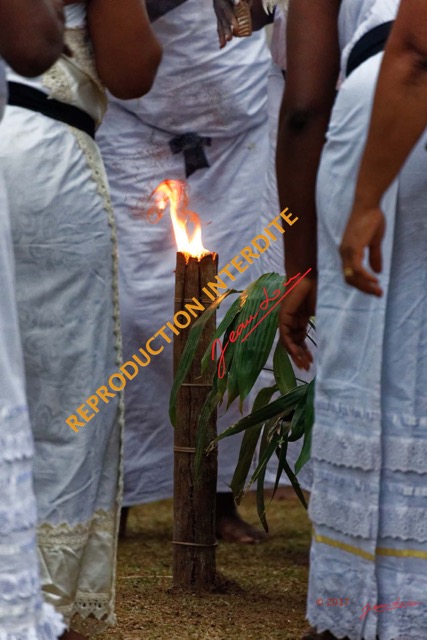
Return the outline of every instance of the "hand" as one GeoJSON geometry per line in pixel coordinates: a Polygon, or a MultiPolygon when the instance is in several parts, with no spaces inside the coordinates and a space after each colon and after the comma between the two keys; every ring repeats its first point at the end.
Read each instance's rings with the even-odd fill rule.
{"type": "Polygon", "coordinates": [[[378,279],[362,265],[365,249],[369,249],[369,264],[375,273],[380,273],[382,269],[381,243],[385,232],[385,218],[379,207],[368,207],[356,202],[345,231],[340,247],[344,276],[347,283],[365,293],[381,297],[382,293],[378,279]]]}
{"type": "Polygon", "coordinates": [[[310,317],[314,315],[316,302],[317,278],[304,277],[282,301],[279,314],[279,322],[280,340],[284,347],[291,357],[297,367],[308,371],[313,361],[313,357],[305,342],[310,317]]]}
{"type": "Polygon", "coordinates": [[[234,0],[213,0],[213,4],[217,20],[217,28],[220,45],[220,48],[224,48],[227,42],[231,40],[235,31],[237,31],[238,27],[237,19],[234,13],[234,0]]]}

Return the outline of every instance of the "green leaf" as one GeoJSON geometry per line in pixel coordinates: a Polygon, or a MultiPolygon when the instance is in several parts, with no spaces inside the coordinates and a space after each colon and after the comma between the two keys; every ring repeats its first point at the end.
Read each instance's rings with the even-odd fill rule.
{"type": "Polygon", "coordinates": [[[282,437],[280,446],[276,449],[276,453],[278,457],[278,466],[276,476],[275,484],[273,489],[272,498],[273,499],[276,492],[283,472],[285,468],[287,452],[288,448],[288,428],[282,430],[282,437]]]}
{"type": "Polygon", "coordinates": [[[196,351],[202,334],[207,322],[223,301],[232,293],[238,293],[234,290],[228,290],[212,303],[195,322],[190,332],[184,349],[181,358],[171,391],[169,406],[169,414],[172,425],[176,426],[176,408],[177,394],[187,375],[195,356],[196,351]]]}
{"type": "Polygon", "coordinates": [[[234,320],[232,327],[234,334],[229,337],[234,339],[234,356],[230,370],[229,385],[232,389],[231,397],[235,396],[238,391],[240,398],[240,407],[251,390],[257,379],[271,351],[278,325],[278,301],[284,290],[282,286],[284,278],[276,273],[269,273],[262,276],[248,287],[241,295],[242,305],[241,311],[234,320]]]}
{"type": "MultiPolygon", "coordinates": [[[[240,449],[238,462],[231,483],[231,487],[237,503],[241,500],[246,481],[251,467],[258,442],[262,429],[263,423],[262,421],[257,427],[246,431],[243,437],[240,449]]],[[[261,389],[258,393],[253,405],[252,411],[255,411],[264,406],[270,401],[273,395],[278,389],[277,385],[261,389]]]]}
{"type": "Polygon", "coordinates": [[[306,391],[305,395],[301,399],[297,405],[294,412],[291,423],[291,432],[289,436],[289,441],[293,442],[298,440],[304,435],[305,429],[305,422],[307,407],[307,389],[308,385],[304,383],[304,387],[306,391]]]}
{"type": "Polygon", "coordinates": [[[305,509],[309,508],[308,507],[303,493],[296,476],[287,462],[284,462],[284,469],[295,491],[295,492],[305,509]]]}
{"type": "Polygon", "coordinates": [[[311,455],[311,442],[312,430],[314,422],[314,403],[315,381],[314,379],[308,384],[307,394],[305,424],[305,432],[303,446],[300,454],[295,464],[295,473],[298,474],[302,468],[309,460],[311,455]]]}
{"type": "Polygon", "coordinates": [[[286,412],[294,409],[297,404],[305,392],[304,387],[297,387],[287,394],[278,398],[272,402],[243,418],[220,434],[216,439],[213,444],[225,438],[244,431],[249,428],[254,427],[270,419],[279,417],[286,412]]]}
{"type": "Polygon", "coordinates": [[[208,348],[205,353],[202,359],[201,368],[202,373],[204,373],[208,367],[209,363],[212,359],[212,346],[215,341],[221,337],[223,333],[227,331],[236,316],[240,312],[241,302],[240,296],[238,299],[236,299],[227,311],[223,319],[217,328],[208,348]]]}
{"type": "Polygon", "coordinates": [[[282,343],[278,342],[273,357],[273,368],[275,380],[282,394],[285,394],[297,386],[297,384],[294,371],[288,354],[281,344],[282,343]]]}
{"type": "Polygon", "coordinates": [[[274,433],[270,440],[268,441],[269,424],[264,426],[264,430],[261,442],[259,461],[257,466],[248,484],[248,488],[255,482],[257,482],[257,512],[265,530],[268,531],[268,526],[265,515],[264,488],[264,483],[267,465],[271,458],[273,456],[280,438],[278,434],[274,433]]]}
{"type": "MultiPolygon", "coordinates": [[[[276,432],[271,438],[267,445],[264,448],[259,458],[258,464],[248,484],[249,487],[256,481],[257,481],[260,475],[274,454],[279,441],[280,437],[276,432]]],[[[267,430],[267,424],[264,428],[264,430],[267,430]]]]}
{"type": "MultiPolygon", "coordinates": [[[[267,462],[260,471],[257,481],[256,499],[257,511],[259,517],[265,531],[268,533],[268,525],[265,513],[266,511],[265,504],[264,489],[264,485],[267,466],[267,462]]],[[[268,444],[268,429],[266,424],[263,432],[261,440],[260,449],[260,459],[264,454],[268,444]]]]}

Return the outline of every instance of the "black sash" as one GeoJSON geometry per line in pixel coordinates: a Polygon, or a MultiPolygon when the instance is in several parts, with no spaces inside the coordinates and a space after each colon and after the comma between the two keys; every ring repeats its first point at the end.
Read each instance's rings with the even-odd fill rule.
{"type": "Polygon", "coordinates": [[[153,22],[167,13],[185,3],[188,0],[146,0],[147,13],[151,22],[153,22]]]}
{"type": "Polygon", "coordinates": [[[348,60],[346,75],[347,77],[364,62],[378,53],[384,50],[389,36],[395,21],[390,21],[373,28],[358,41],[352,50],[348,60]]]}
{"type": "Polygon", "coordinates": [[[92,117],[84,111],[74,106],[50,98],[44,93],[30,86],[14,82],[8,82],[8,104],[12,106],[17,106],[41,113],[46,116],[82,130],[94,139],[95,137],[95,123],[92,117]]]}
{"type": "Polygon", "coordinates": [[[174,154],[183,153],[184,157],[187,178],[200,169],[207,168],[210,166],[206,157],[204,150],[204,146],[211,146],[211,137],[202,137],[193,132],[190,132],[178,135],[169,141],[169,143],[171,150],[174,154]]]}

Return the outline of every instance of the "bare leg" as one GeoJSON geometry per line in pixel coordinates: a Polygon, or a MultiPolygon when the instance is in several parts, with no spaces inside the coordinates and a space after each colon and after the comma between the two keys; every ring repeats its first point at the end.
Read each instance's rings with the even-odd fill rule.
{"type": "Polygon", "coordinates": [[[119,539],[123,539],[126,535],[127,521],[129,513],[129,507],[122,507],[121,512],[120,518],[119,535],[119,539]]]}
{"type": "Polygon", "coordinates": [[[216,502],[216,531],[217,537],[227,542],[246,544],[253,544],[261,542],[266,539],[266,534],[261,531],[256,529],[242,519],[238,513],[235,505],[233,496],[231,492],[218,492],[216,502]]]}

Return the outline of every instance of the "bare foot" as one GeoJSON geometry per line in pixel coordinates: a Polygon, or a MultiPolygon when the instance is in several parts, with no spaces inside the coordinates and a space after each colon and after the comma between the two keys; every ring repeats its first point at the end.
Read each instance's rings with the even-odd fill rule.
{"type": "Polygon", "coordinates": [[[88,640],[87,636],[85,636],[71,629],[69,631],[65,631],[60,637],[59,640],[88,640]]]}
{"type": "Polygon", "coordinates": [[[225,516],[217,520],[216,529],[216,533],[217,537],[227,542],[245,544],[253,544],[260,543],[266,540],[267,536],[264,532],[258,530],[248,523],[243,520],[237,515],[233,516],[225,516]]]}
{"type": "Polygon", "coordinates": [[[216,498],[216,533],[217,537],[227,542],[245,544],[255,544],[266,540],[267,535],[261,531],[256,529],[240,517],[238,513],[235,505],[233,496],[231,492],[218,492],[216,498]]]}

